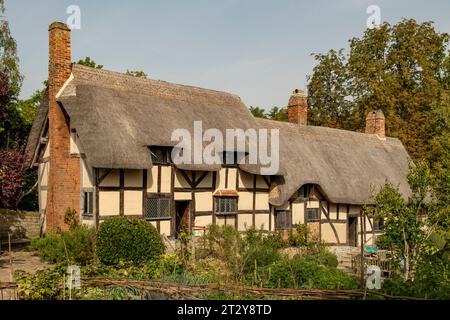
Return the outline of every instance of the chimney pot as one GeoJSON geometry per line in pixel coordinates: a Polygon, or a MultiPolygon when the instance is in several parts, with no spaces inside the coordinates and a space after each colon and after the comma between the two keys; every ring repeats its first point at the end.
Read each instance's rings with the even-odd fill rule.
{"type": "Polygon", "coordinates": [[[375,111],[370,111],[366,118],[366,125],[365,132],[368,134],[373,134],[377,135],[380,139],[385,139],[385,117],[382,111],[383,110],[373,110],[375,111]]]}
{"type": "Polygon", "coordinates": [[[295,89],[289,100],[288,107],[288,122],[301,125],[307,125],[307,116],[308,110],[307,97],[303,90],[295,89]]]}

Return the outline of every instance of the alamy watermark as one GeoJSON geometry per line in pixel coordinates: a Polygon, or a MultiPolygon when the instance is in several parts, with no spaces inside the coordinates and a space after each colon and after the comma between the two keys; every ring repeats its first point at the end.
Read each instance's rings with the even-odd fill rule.
{"type": "Polygon", "coordinates": [[[66,12],[69,16],[66,21],[67,26],[72,30],[80,30],[81,28],[81,8],[77,5],[71,5],[67,7],[66,12]]]}
{"type": "Polygon", "coordinates": [[[366,25],[368,29],[372,29],[380,27],[381,23],[381,10],[379,6],[377,5],[371,5],[367,7],[366,12],[369,16],[366,21],[366,25]]]}
{"type": "Polygon", "coordinates": [[[75,265],[70,265],[72,266],[68,266],[67,270],[68,278],[67,276],[66,286],[71,290],[76,289],[80,289],[81,287],[81,272],[79,267],[75,265]]]}
{"type": "Polygon", "coordinates": [[[171,136],[171,140],[177,143],[172,152],[172,160],[176,165],[187,164],[202,165],[229,164],[234,161],[234,152],[240,153],[244,156],[239,157],[237,164],[242,164],[259,165],[261,174],[264,175],[274,175],[278,173],[279,169],[279,129],[226,129],[225,133],[218,129],[212,128],[203,131],[203,125],[202,121],[194,121],[193,137],[189,130],[181,128],[174,130],[171,136]],[[226,154],[224,159],[223,154],[226,154]]]}

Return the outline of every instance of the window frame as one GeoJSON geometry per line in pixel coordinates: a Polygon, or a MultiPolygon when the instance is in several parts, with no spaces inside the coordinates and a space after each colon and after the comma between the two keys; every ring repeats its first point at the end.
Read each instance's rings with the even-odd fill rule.
{"type": "Polygon", "coordinates": [[[92,191],[83,191],[83,212],[82,216],[85,217],[90,218],[94,217],[94,192],[92,191]]]}
{"type": "Polygon", "coordinates": [[[320,222],[320,213],[318,208],[307,208],[305,212],[305,222],[308,223],[320,222]],[[313,212],[314,210],[316,218],[310,219],[309,214],[311,212],[313,212]]]}
{"type": "Polygon", "coordinates": [[[172,164],[171,153],[172,153],[172,149],[171,147],[157,146],[148,146],[151,156],[153,166],[154,165],[168,165],[172,164]],[[162,152],[163,161],[160,161],[156,159],[156,152],[162,152]]]}
{"type": "Polygon", "coordinates": [[[171,197],[162,195],[147,195],[145,203],[144,213],[143,214],[143,218],[148,221],[168,220],[172,219],[172,201],[171,197]],[[156,217],[148,217],[147,215],[149,203],[148,204],[149,200],[154,200],[158,201],[156,206],[160,209],[162,200],[167,201],[168,201],[168,214],[167,216],[163,216],[159,215],[156,217]]]}
{"type": "MultiPolygon", "coordinates": [[[[230,215],[236,215],[238,212],[238,197],[223,197],[218,196],[214,197],[214,214],[217,215],[221,216],[230,215]],[[234,211],[220,211],[221,205],[220,206],[220,201],[225,201],[225,200],[234,202],[234,211]]],[[[227,204],[225,204],[225,207],[231,206],[231,203],[227,204]]]]}
{"type": "Polygon", "coordinates": [[[291,214],[290,210],[276,210],[275,213],[275,230],[290,230],[292,227],[291,214]],[[280,224],[278,219],[280,214],[285,214],[286,216],[286,220],[283,225],[283,227],[280,227],[280,224]]]}

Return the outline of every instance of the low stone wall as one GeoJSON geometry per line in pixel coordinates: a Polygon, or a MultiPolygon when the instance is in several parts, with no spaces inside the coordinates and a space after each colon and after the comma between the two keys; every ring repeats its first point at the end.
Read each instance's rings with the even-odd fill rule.
{"type": "Polygon", "coordinates": [[[16,211],[3,209],[0,209],[0,241],[4,242],[4,241],[8,239],[8,233],[11,233],[12,240],[27,239],[34,239],[39,238],[40,234],[40,228],[39,221],[40,217],[39,213],[35,212],[16,211]]]}

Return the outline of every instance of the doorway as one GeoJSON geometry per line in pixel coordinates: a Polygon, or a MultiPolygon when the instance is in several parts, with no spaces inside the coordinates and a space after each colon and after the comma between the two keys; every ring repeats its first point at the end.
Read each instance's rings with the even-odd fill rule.
{"type": "Polygon", "coordinates": [[[348,233],[349,245],[355,247],[357,246],[357,222],[358,218],[356,217],[349,217],[348,220],[348,233]]]}
{"type": "Polygon", "coordinates": [[[178,240],[182,231],[187,232],[189,235],[191,230],[190,215],[190,201],[176,201],[175,204],[176,215],[175,228],[175,235],[178,240]]]}

